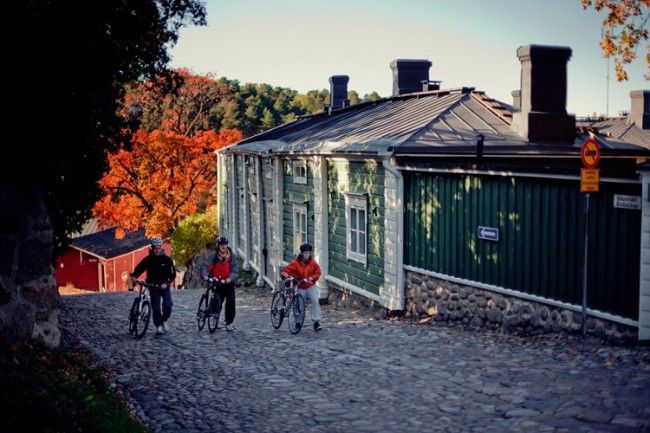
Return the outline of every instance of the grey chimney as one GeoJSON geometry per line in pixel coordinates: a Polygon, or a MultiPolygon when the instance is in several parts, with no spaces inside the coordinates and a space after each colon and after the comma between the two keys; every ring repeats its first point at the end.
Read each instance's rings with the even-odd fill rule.
{"type": "Polygon", "coordinates": [[[345,75],[334,75],[329,78],[330,86],[330,104],[331,108],[336,109],[343,108],[349,105],[349,100],[347,99],[347,95],[348,91],[347,88],[349,80],[349,76],[345,75]]]}
{"type": "Polygon", "coordinates": [[[645,130],[650,129],[650,90],[636,90],[630,92],[631,102],[631,110],[628,119],[628,123],[633,123],[638,127],[645,130]]]}
{"type": "Polygon", "coordinates": [[[573,143],[575,139],[575,116],[567,114],[566,110],[567,88],[567,74],[566,65],[573,51],[568,47],[533,45],[518,47],[517,55],[521,63],[520,102],[519,112],[514,113],[512,125],[520,134],[532,142],[560,142],[573,143]]]}
{"type": "Polygon", "coordinates": [[[521,108],[521,91],[519,90],[512,90],[511,94],[513,98],[513,107],[518,110],[522,109],[521,108]]]}
{"type": "Polygon", "coordinates": [[[396,59],[390,63],[390,67],[393,73],[393,91],[391,95],[396,96],[408,93],[421,92],[423,89],[423,81],[429,82],[429,70],[432,64],[429,60],[396,59]]]}

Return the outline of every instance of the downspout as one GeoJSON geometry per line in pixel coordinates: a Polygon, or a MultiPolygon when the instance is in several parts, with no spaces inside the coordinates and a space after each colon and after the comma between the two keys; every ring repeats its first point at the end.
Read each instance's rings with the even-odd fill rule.
{"type": "Polygon", "coordinates": [[[257,186],[256,184],[257,194],[258,220],[258,262],[260,271],[257,278],[256,283],[256,287],[264,287],[265,281],[263,277],[267,274],[266,266],[266,259],[264,256],[263,251],[266,247],[265,234],[265,224],[266,220],[265,203],[262,193],[262,181],[263,177],[261,161],[262,157],[258,155],[255,159],[257,178],[257,186]]]}
{"type": "Polygon", "coordinates": [[[272,218],[275,218],[275,238],[273,243],[274,265],[274,282],[277,284],[283,259],[284,243],[284,223],[283,212],[284,208],[283,161],[280,157],[273,157],[273,164],[274,200],[274,207],[275,211],[272,218]]]}
{"type": "Polygon", "coordinates": [[[397,240],[396,267],[397,277],[396,297],[392,299],[388,307],[391,310],[403,310],[405,302],[404,295],[404,266],[403,262],[404,240],[404,182],[402,173],[393,167],[394,160],[383,159],[382,165],[386,171],[394,176],[396,180],[396,201],[395,206],[397,214],[397,240]]]}
{"type": "Polygon", "coordinates": [[[222,231],[224,218],[224,215],[222,215],[222,209],[226,209],[223,205],[223,190],[222,186],[223,184],[222,180],[225,173],[223,169],[225,166],[223,158],[219,151],[215,151],[217,159],[216,165],[217,171],[217,175],[216,179],[217,185],[217,197],[216,210],[217,220],[216,222],[218,231],[222,231]]]}
{"type": "Polygon", "coordinates": [[[324,156],[314,157],[315,167],[314,179],[315,181],[314,189],[315,219],[315,252],[321,268],[321,277],[317,283],[319,299],[327,299],[329,293],[326,279],[329,273],[329,250],[328,235],[329,231],[328,212],[328,188],[327,181],[328,177],[327,170],[327,166],[328,162],[324,156]]]}

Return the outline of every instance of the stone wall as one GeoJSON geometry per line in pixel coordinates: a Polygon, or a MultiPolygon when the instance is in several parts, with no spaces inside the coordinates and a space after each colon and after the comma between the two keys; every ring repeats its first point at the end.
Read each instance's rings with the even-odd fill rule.
{"type": "Polygon", "coordinates": [[[2,215],[0,226],[0,332],[10,338],[31,338],[39,340],[49,347],[58,347],[60,343],[59,316],[58,302],[59,297],[52,264],[53,256],[53,234],[42,192],[34,188],[2,185],[0,189],[0,211],[2,215]]]}
{"type": "MultiPolygon", "coordinates": [[[[422,321],[452,321],[461,322],[469,327],[497,329],[505,332],[526,335],[534,335],[546,333],[566,333],[575,334],[581,332],[581,313],[561,308],[464,285],[406,270],[405,275],[406,295],[404,317],[422,321]]],[[[637,332],[635,328],[589,316],[587,320],[587,330],[588,334],[603,338],[612,343],[621,344],[628,344],[636,342],[637,332]]]]}
{"type": "Polygon", "coordinates": [[[382,306],[377,302],[346,289],[338,286],[332,283],[329,283],[329,288],[327,300],[320,299],[321,303],[326,303],[336,307],[345,306],[370,311],[373,316],[378,319],[388,317],[390,314],[389,310],[382,306]]]}

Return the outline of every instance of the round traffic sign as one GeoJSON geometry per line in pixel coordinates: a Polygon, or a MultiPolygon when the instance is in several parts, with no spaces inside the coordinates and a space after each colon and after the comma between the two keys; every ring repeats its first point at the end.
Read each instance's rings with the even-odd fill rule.
{"type": "Polygon", "coordinates": [[[598,144],[595,139],[590,137],[585,140],[582,146],[581,153],[582,162],[585,168],[593,169],[597,167],[599,162],[600,156],[600,149],[598,144]]]}

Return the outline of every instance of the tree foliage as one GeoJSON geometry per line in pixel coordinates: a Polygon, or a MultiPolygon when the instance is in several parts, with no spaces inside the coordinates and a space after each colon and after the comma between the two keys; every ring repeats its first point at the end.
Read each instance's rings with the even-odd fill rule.
{"type": "Polygon", "coordinates": [[[173,246],[174,255],[174,259],[176,263],[188,265],[195,256],[205,248],[208,244],[212,246],[218,234],[216,206],[211,206],[203,213],[198,213],[182,219],[171,237],[171,242],[173,246]]]}
{"type": "MultiPolygon", "coordinates": [[[[650,0],[581,0],[584,10],[592,7],[597,11],[605,11],[607,15],[602,22],[604,30],[600,46],[606,58],[614,57],[616,78],[618,82],[628,80],[628,74],[625,70],[625,65],[629,64],[637,57],[636,50],[640,43],[648,39],[648,31],[646,27],[650,13],[650,0]]],[[[650,53],[646,44],[646,64],[650,69],[650,53]]],[[[650,79],[650,74],[646,74],[646,79],[650,79]]]]}
{"type": "Polygon", "coordinates": [[[155,130],[151,133],[141,130],[133,135],[131,150],[122,149],[108,156],[109,170],[99,183],[104,195],[94,206],[93,212],[102,225],[117,227],[116,236],[122,237],[125,231],[133,231],[142,226],[146,229],[147,236],[159,236],[168,239],[182,218],[203,210],[216,200],[216,163],[214,150],[243,139],[238,130],[202,131],[191,137],[167,130],[155,130]]]}
{"type": "Polygon", "coordinates": [[[205,25],[205,6],[200,0],[144,0],[133,2],[110,0],[96,2],[81,0],[51,1],[45,0],[7,2],[4,6],[4,13],[19,31],[18,38],[6,44],[4,62],[15,69],[9,76],[4,97],[12,103],[7,112],[12,154],[4,162],[21,175],[10,178],[3,174],[3,181],[43,186],[45,191],[57,246],[64,244],[68,234],[78,230],[90,214],[90,210],[100,194],[96,183],[106,168],[105,150],[116,150],[121,140],[122,119],[116,113],[125,83],[144,77],[152,77],[164,72],[169,59],[167,49],[177,41],[179,27],[190,24],[205,25]]]}
{"type": "Polygon", "coordinates": [[[133,131],[140,128],[150,132],[156,129],[168,130],[191,137],[200,131],[219,128],[214,119],[213,110],[219,102],[232,99],[226,83],[215,80],[210,74],[204,75],[194,75],[187,69],[183,68],[171,72],[169,75],[155,77],[154,79],[136,83],[127,86],[125,100],[120,113],[129,123],[133,131]]]}

